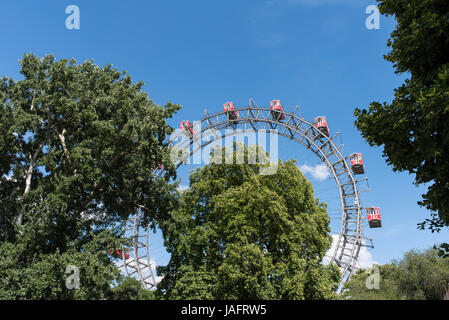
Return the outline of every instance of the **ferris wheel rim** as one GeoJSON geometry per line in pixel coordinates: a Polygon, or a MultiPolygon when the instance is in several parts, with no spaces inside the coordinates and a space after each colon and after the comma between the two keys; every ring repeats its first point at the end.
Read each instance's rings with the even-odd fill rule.
{"type": "MultiPolygon", "coordinates": [[[[360,251],[363,246],[363,215],[357,183],[367,179],[357,180],[347,162],[348,156],[344,156],[343,152],[334,144],[333,140],[338,134],[332,137],[323,134],[310,122],[296,115],[296,109],[292,112],[282,111],[286,118],[280,121],[271,116],[271,108],[257,107],[251,98],[248,107],[234,109],[241,116],[237,119],[230,120],[227,116],[227,112],[220,112],[209,115],[205,109],[205,116],[197,123],[204,124],[201,128],[199,139],[203,137],[203,133],[211,129],[220,130],[245,124],[243,132],[258,131],[257,125],[263,123],[265,131],[270,126],[268,131],[275,130],[279,127],[283,129],[282,133],[276,131],[276,134],[286,137],[304,146],[318,157],[327,166],[335,181],[338,189],[341,206],[341,222],[336,245],[329,263],[335,263],[339,268],[341,272],[339,291],[357,269],[358,260],[360,251]],[[346,199],[354,198],[352,208],[347,204],[346,199]],[[338,178],[343,176],[348,179],[342,184],[343,179],[338,178]],[[337,161],[331,162],[333,155],[337,161]],[[336,164],[343,167],[335,169],[336,164]],[[350,229],[351,223],[356,229],[350,229]],[[343,188],[350,185],[348,189],[343,188]],[[321,144],[316,143],[317,139],[321,144]]],[[[145,288],[154,288],[157,284],[150,267],[151,281],[141,275],[140,265],[142,260],[134,242],[134,260],[138,270],[139,280],[145,288]]],[[[133,237],[139,234],[141,228],[146,235],[145,244],[145,260],[150,261],[148,246],[149,226],[140,226],[140,212],[135,216],[131,217],[134,221],[133,237]]],[[[166,143],[175,147],[174,141],[181,139],[175,146],[194,145],[198,137],[184,136],[183,131],[179,130],[166,143]]],[[[200,139],[199,147],[191,153],[189,151],[189,157],[202,148],[214,142],[210,140],[202,144],[200,139]]],[[[123,256],[123,264],[126,272],[129,276],[126,260],[123,256]]],[[[183,159],[176,166],[176,170],[183,164],[183,159]]],[[[164,170],[157,170],[160,176],[164,175],[164,170]]],[[[220,138],[229,136],[225,133],[220,138]]]]}

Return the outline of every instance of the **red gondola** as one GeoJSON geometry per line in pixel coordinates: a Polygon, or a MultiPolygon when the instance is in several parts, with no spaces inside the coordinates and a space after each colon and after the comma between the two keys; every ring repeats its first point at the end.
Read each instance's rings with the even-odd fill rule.
{"type": "Polygon", "coordinates": [[[380,209],[377,207],[371,207],[366,209],[367,211],[367,216],[370,229],[371,228],[379,228],[382,226],[381,223],[380,209]]]}
{"type": "Polygon", "coordinates": [[[271,113],[272,115],[275,120],[280,121],[285,120],[285,114],[280,100],[272,100],[270,104],[271,113]]]}
{"type": "Polygon", "coordinates": [[[364,174],[364,167],[362,155],[361,153],[355,153],[350,156],[350,162],[352,170],[354,174],[364,174]]]}
{"type": "MultiPolygon", "coordinates": [[[[122,258],[123,256],[121,251],[120,250],[116,250],[114,251],[109,251],[109,254],[113,256],[115,258],[122,258]]],[[[130,255],[129,254],[125,252],[124,254],[125,258],[125,259],[129,259],[130,257],[130,255]]]]}
{"type": "Polygon", "coordinates": [[[319,131],[327,136],[330,134],[328,126],[326,119],[326,117],[322,116],[315,118],[314,123],[315,126],[319,131]]]}
{"type": "Polygon", "coordinates": [[[239,118],[239,115],[237,111],[235,111],[235,108],[233,103],[231,102],[226,102],[224,105],[224,111],[226,114],[229,120],[235,120],[239,118]]]}
{"type": "Polygon", "coordinates": [[[182,121],[180,125],[180,129],[188,136],[191,138],[193,138],[194,134],[194,131],[189,121],[185,120],[183,121],[182,121]]]}

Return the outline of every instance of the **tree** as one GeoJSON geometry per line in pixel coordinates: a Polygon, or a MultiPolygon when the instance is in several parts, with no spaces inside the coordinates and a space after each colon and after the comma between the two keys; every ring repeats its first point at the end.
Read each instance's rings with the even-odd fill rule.
{"type": "Polygon", "coordinates": [[[158,272],[164,278],[158,286],[158,295],[168,299],[329,299],[335,297],[334,293],[339,283],[339,272],[335,266],[323,266],[322,260],[331,243],[329,220],[325,206],[313,197],[313,188],[292,161],[279,164],[277,172],[272,175],[259,175],[258,171],[263,158],[268,156],[257,148],[234,144],[233,153],[226,149],[215,149],[212,153],[212,158],[217,159],[221,154],[223,164],[212,163],[190,174],[190,188],[181,194],[179,208],[172,212],[172,217],[162,225],[166,248],[172,255],[167,267],[159,267],[158,272]],[[258,159],[256,164],[236,164],[236,152],[242,148],[246,159],[258,159]],[[231,162],[225,161],[225,157],[233,157],[231,162]]]}
{"type": "Polygon", "coordinates": [[[421,252],[416,250],[412,250],[406,253],[402,259],[396,260],[389,264],[379,266],[380,274],[380,278],[379,289],[368,289],[365,283],[368,277],[371,273],[366,270],[360,270],[345,286],[344,294],[347,298],[359,300],[442,300],[449,286],[449,258],[443,258],[438,255],[438,250],[432,248],[421,252]]]}
{"type": "Polygon", "coordinates": [[[393,278],[392,274],[397,271],[397,267],[392,264],[373,267],[378,269],[379,280],[378,284],[378,288],[368,287],[366,282],[370,283],[370,277],[377,276],[373,270],[363,269],[358,270],[357,273],[352,276],[350,281],[345,284],[342,296],[343,299],[360,300],[399,300],[403,299],[393,278]]]}
{"type": "Polygon", "coordinates": [[[169,158],[169,151],[164,141],[172,129],[165,121],[181,107],[167,102],[165,107],[156,106],[142,90],[143,82],[133,83],[130,76],[109,66],[98,67],[91,60],[77,65],[75,60],[56,60],[50,54],[42,58],[27,53],[20,62],[23,79],[17,80],[2,78],[0,84],[0,262],[6,269],[0,268],[0,298],[104,298],[110,295],[110,285],[119,274],[108,252],[120,245],[120,223],[136,210],[143,210],[145,219],[153,225],[163,219],[173,204],[172,197],[174,186],[167,183],[176,172],[169,158]],[[65,272],[68,262],[80,268],[81,290],[68,291],[64,286],[65,272]],[[165,178],[156,178],[152,170],[162,164],[167,171],[165,178]]]}
{"type": "Polygon", "coordinates": [[[449,226],[449,157],[449,129],[447,125],[449,121],[449,3],[444,0],[378,0],[381,13],[394,16],[398,23],[388,42],[388,46],[393,50],[384,58],[393,63],[396,73],[406,73],[410,76],[401,87],[395,90],[395,97],[391,103],[372,102],[368,110],[355,109],[356,125],[371,146],[384,146],[383,155],[395,171],[407,171],[415,176],[415,184],[429,184],[427,192],[418,203],[431,211],[431,218],[424,221],[421,225],[422,229],[428,228],[436,232],[445,226],[449,226]]]}
{"type": "Polygon", "coordinates": [[[112,299],[117,300],[154,300],[155,296],[154,291],[144,289],[139,281],[134,278],[126,278],[117,286],[112,289],[112,299]]]}

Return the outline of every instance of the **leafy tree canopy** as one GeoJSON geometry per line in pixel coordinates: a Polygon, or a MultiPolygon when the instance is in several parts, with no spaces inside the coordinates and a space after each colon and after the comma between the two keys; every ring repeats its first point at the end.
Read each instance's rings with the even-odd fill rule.
{"type": "Polygon", "coordinates": [[[120,244],[120,230],[116,227],[134,211],[143,210],[147,220],[154,224],[163,219],[173,204],[172,197],[174,186],[166,183],[176,173],[169,159],[169,151],[164,142],[171,129],[165,121],[181,107],[168,102],[164,108],[157,105],[142,90],[143,82],[133,83],[130,76],[109,66],[99,67],[89,60],[78,65],[75,60],[56,60],[50,54],[42,58],[27,53],[20,62],[23,79],[17,80],[3,78],[0,82],[0,244],[0,298],[104,298],[110,294],[110,283],[119,275],[107,252],[120,244]],[[68,263],[80,267],[81,288],[70,292],[65,288],[64,273],[68,263]],[[155,178],[153,170],[162,164],[167,171],[165,178],[155,178]]]}
{"type": "Polygon", "coordinates": [[[143,289],[142,285],[139,281],[134,278],[127,278],[117,286],[112,289],[112,299],[117,300],[155,300],[155,291],[143,289]]]}
{"type": "Polygon", "coordinates": [[[253,146],[248,148],[244,145],[234,144],[233,152],[227,149],[214,149],[211,156],[234,157],[222,164],[212,163],[190,173],[190,188],[181,194],[179,208],[172,212],[172,218],[162,226],[167,249],[171,254],[170,264],[157,270],[164,277],[158,288],[158,294],[168,299],[327,299],[335,297],[334,293],[339,283],[339,272],[335,266],[324,266],[321,262],[331,243],[329,220],[325,204],[321,204],[313,195],[313,188],[296,166],[294,160],[279,164],[277,172],[272,175],[259,175],[260,164],[236,164],[236,151],[243,149],[245,159],[256,159],[257,152],[267,158],[266,153],[253,146]]]}
{"type": "Polygon", "coordinates": [[[355,109],[356,125],[371,146],[384,146],[383,155],[395,171],[407,171],[415,176],[416,185],[425,183],[430,185],[419,204],[432,211],[431,217],[421,224],[422,229],[427,227],[434,231],[438,231],[445,226],[449,226],[449,129],[449,57],[449,2],[445,0],[378,0],[380,10],[383,14],[395,16],[397,25],[388,42],[391,52],[384,57],[393,63],[397,73],[406,73],[411,76],[402,86],[396,89],[393,101],[389,103],[372,102],[368,110],[355,109]]]}
{"type": "Polygon", "coordinates": [[[372,271],[365,270],[361,270],[345,285],[344,292],[344,297],[356,300],[442,300],[449,287],[449,258],[440,257],[437,249],[429,249],[422,252],[414,250],[407,252],[404,257],[389,264],[378,266],[380,273],[379,289],[368,289],[366,283],[369,276],[372,276],[372,271]]]}

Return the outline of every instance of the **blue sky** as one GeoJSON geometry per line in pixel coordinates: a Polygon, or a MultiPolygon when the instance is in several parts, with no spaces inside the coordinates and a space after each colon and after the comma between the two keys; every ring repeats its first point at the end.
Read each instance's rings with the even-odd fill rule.
{"type": "MultiPolygon", "coordinates": [[[[301,115],[311,121],[315,116],[326,115],[332,132],[341,131],[346,153],[363,152],[371,192],[362,195],[362,204],[366,206],[376,205],[382,208],[383,229],[367,230],[366,235],[373,238],[375,246],[370,252],[373,260],[385,264],[412,248],[423,249],[448,239],[449,231],[433,234],[428,231],[418,231],[416,225],[430,215],[416,204],[425,188],[412,186],[413,177],[405,173],[394,173],[382,157],[382,148],[370,148],[354,126],[353,110],[357,107],[367,107],[371,101],[391,101],[394,89],[400,85],[407,75],[395,75],[391,64],[382,58],[387,51],[386,42],[395,24],[391,18],[380,17],[380,30],[368,30],[365,26],[366,6],[375,4],[375,0],[322,0],[134,1],[86,1],[82,0],[62,1],[27,1],[19,0],[0,2],[0,34],[2,38],[2,49],[0,53],[0,74],[19,78],[19,60],[27,51],[42,56],[51,52],[58,58],[75,58],[79,63],[90,58],[100,65],[111,63],[120,70],[127,70],[135,80],[143,80],[146,84],[145,89],[156,103],[164,104],[168,101],[181,104],[183,108],[170,123],[176,128],[183,119],[200,120],[204,110],[219,111],[225,101],[232,100],[238,105],[245,105],[251,96],[260,106],[266,106],[274,98],[281,99],[285,109],[292,110],[297,105],[301,105],[301,115]],[[80,30],[68,30],[65,26],[66,6],[76,4],[80,9],[80,30]]],[[[333,230],[338,229],[336,190],[330,180],[321,181],[307,174],[316,188],[317,197],[329,204],[333,230]]],[[[294,144],[282,140],[279,152],[281,159],[297,158],[299,165],[317,166],[317,160],[294,144]]],[[[157,263],[166,263],[167,256],[156,241],[152,247],[157,263]]],[[[189,167],[183,167],[179,173],[184,185],[188,183],[187,176],[189,167]]]]}

